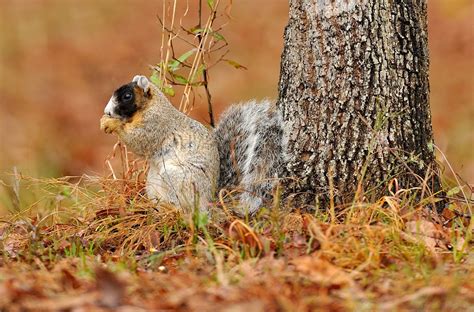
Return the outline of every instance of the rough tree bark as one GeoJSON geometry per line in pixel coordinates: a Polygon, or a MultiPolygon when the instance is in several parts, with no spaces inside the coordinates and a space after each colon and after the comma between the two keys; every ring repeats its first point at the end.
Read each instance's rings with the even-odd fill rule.
{"type": "Polygon", "coordinates": [[[291,192],[301,194],[295,198],[301,203],[314,204],[316,196],[324,202],[328,201],[332,188],[336,203],[347,202],[359,191],[377,190],[371,194],[379,196],[386,188],[388,181],[396,177],[400,188],[420,187],[426,178],[432,191],[439,191],[439,179],[431,173],[436,171],[429,104],[427,25],[426,0],[290,0],[290,19],[284,35],[285,44],[282,56],[278,106],[284,118],[288,132],[288,151],[289,159],[285,175],[297,179],[287,179],[287,189],[291,192]]]}

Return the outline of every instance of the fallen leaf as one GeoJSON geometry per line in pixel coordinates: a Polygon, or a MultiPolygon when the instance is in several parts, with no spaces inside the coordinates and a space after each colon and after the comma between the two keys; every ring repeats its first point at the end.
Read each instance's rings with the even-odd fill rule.
{"type": "Polygon", "coordinates": [[[60,271],[62,272],[62,276],[61,280],[63,284],[66,288],[70,288],[75,289],[79,288],[81,285],[79,281],[76,278],[70,271],[65,268],[64,268],[60,271]]]}
{"type": "Polygon", "coordinates": [[[103,268],[99,267],[95,269],[96,281],[96,286],[99,293],[99,303],[103,306],[110,308],[115,308],[119,306],[123,303],[125,295],[125,283],[118,279],[118,277],[113,273],[103,268]]]}
{"type": "Polygon", "coordinates": [[[290,262],[295,265],[297,271],[304,274],[307,277],[314,282],[322,285],[327,287],[334,286],[340,287],[351,286],[355,284],[348,274],[339,268],[333,265],[327,261],[313,256],[305,256],[294,259],[290,262]]]}
{"type": "Polygon", "coordinates": [[[404,238],[410,241],[411,240],[415,242],[420,242],[424,243],[427,247],[433,250],[437,247],[447,248],[447,244],[450,242],[446,240],[447,235],[441,226],[429,221],[420,219],[415,221],[410,221],[405,224],[406,233],[407,233],[411,236],[404,236],[404,238]]]}
{"type": "Polygon", "coordinates": [[[265,311],[265,305],[263,301],[257,300],[253,300],[253,301],[234,304],[230,304],[230,305],[222,309],[223,312],[243,312],[241,311],[250,312],[254,312],[265,311]]]}
{"type": "Polygon", "coordinates": [[[84,307],[86,311],[90,310],[91,306],[97,299],[97,293],[93,292],[88,293],[71,295],[64,295],[41,299],[36,298],[24,300],[22,307],[29,311],[34,311],[40,308],[42,312],[43,311],[55,311],[70,310],[72,309],[77,310],[80,308],[84,307]]]}

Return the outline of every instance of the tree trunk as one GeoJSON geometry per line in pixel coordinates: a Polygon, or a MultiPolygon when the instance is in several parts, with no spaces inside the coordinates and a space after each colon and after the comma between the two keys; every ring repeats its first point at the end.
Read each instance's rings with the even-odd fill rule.
{"type": "Polygon", "coordinates": [[[288,179],[286,190],[295,194],[298,202],[313,205],[316,199],[326,203],[333,197],[337,203],[347,202],[362,191],[379,196],[387,189],[387,183],[395,177],[399,188],[410,188],[425,185],[436,193],[440,187],[436,171],[429,104],[427,25],[426,0],[290,0],[290,19],[285,31],[285,47],[282,55],[278,107],[283,117],[288,136],[288,161],[285,175],[296,179],[288,179]]]}

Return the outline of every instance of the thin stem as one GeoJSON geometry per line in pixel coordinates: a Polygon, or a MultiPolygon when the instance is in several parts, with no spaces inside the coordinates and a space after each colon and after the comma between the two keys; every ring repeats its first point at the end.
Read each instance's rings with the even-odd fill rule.
{"type": "MultiPolygon", "coordinates": [[[[208,111],[210,122],[211,127],[215,127],[214,114],[213,115],[212,98],[209,90],[208,83],[208,72],[206,64],[204,58],[204,54],[201,54],[201,62],[204,66],[202,76],[203,76],[203,80],[204,86],[206,93],[208,105],[208,111]]],[[[198,18],[199,20],[198,27],[201,28],[202,16],[202,0],[199,0],[198,11],[199,16],[198,18]]],[[[199,44],[201,44],[202,37],[200,33],[198,36],[199,44]]]]}
{"type": "MultiPolygon", "coordinates": [[[[208,112],[210,120],[210,123],[211,127],[215,127],[215,123],[214,119],[213,108],[211,100],[211,95],[208,86],[208,73],[206,67],[204,67],[203,71],[203,75],[204,87],[206,91],[206,94],[208,102],[208,112]]],[[[203,62],[204,64],[204,59],[203,62]]]]}

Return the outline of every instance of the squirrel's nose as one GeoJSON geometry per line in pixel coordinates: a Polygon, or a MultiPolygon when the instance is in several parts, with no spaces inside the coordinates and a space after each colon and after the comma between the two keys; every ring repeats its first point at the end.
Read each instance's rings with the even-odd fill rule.
{"type": "Polygon", "coordinates": [[[112,97],[107,104],[104,110],[104,114],[110,116],[112,116],[113,111],[114,107],[115,106],[113,97],[112,97]]]}

